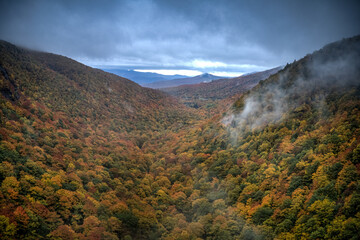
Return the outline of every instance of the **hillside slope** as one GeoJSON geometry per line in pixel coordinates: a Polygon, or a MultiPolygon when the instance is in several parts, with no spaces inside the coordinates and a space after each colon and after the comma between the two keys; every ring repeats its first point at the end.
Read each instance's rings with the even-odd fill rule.
{"type": "MultiPolygon", "coordinates": [[[[162,166],[167,170],[169,180],[177,174],[180,164],[191,168],[192,194],[181,197],[181,202],[177,201],[183,193],[187,193],[187,189],[180,187],[175,194],[171,188],[170,193],[175,201],[176,210],[186,216],[186,222],[176,223],[169,233],[169,239],[179,237],[179,230],[187,226],[186,234],[194,238],[199,237],[203,239],[359,239],[360,217],[360,35],[331,44],[291,64],[262,82],[237,100],[230,111],[223,116],[216,116],[179,138],[178,142],[170,143],[158,152],[174,148],[162,166]],[[190,229],[196,225],[201,234],[197,234],[190,229]]],[[[168,218],[176,222],[177,216],[168,218]]]]}
{"type": "Polygon", "coordinates": [[[360,36],[330,44],[300,60],[286,66],[283,70],[264,81],[237,100],[232,111],[222,121],[226,127],[231,145],[222,153],[233,157],[233,167],[228,164],[229,160],[215,161],[209,165],[208,170],[223,177],[227,183],[237,183],[234,190],[230,190],[228,195],[238,210],[243,216],[262,228],[269,238],[284,239],[356,239],[360,237],[358,230],[360,226],[360,210],[358,206],[360,199],[360,159],[359,155],[360,145],[360,36]],[[233,175],[235,166],[239,174],[233,175]]]}
{"type": "Polygon", "coordinates": [[[166,127],[158,124],[179,116],[178,111],[186,110],[174,100],[159,91],[143,88],[131,81],[99,70],[88,67],[65,57],[52,54],[30,51],[18,48],[5,42],[0,42],[0,62],[2,83],[1,90],[4,96],[18,103],[22,103],[28,98],[42,104],[50,110],[56,112],[62,112],[69,117],[82,117],[88,121],[96,122],[101,121],[118,122],[119,131],[123,130],[128,131],[139,129],[146,124],[148,128],[154,130],[158,127],[166,127]]]}
{"type": "Polygon", "coordinates": [[[141,149],[153,139],[173,134],[189,125],[198,115],[180,104],[173,98],[159,91],[143,88],[131,81],[81,64],[65,57],[22,49],[1,40],[0,45],[0,214],[0,238],[5,239],[57,239],[61,238],[74,239],[78,234],[87,239],[98,237],[112,239],[130,234],[141,236],[148,231],[148,227],[156,223],[154,210],[149,203],[138,201],[136,206],[127,205],[126,199],[140,199],[135,195],[136,188],[131,187],[130,182],[137,182],[146,176],[153,161],[152,156],[144,154],[141,149]],[[107,224],[115,224],[115,231],[103,227],[107,224]],[[146,211],[149,215],[146,223],[141,220],[146,211]],[[112,215],[106,215],[105,211],[110,211],[112,215]],[[139,225],[143,230],[135,231],[139,225]]]}

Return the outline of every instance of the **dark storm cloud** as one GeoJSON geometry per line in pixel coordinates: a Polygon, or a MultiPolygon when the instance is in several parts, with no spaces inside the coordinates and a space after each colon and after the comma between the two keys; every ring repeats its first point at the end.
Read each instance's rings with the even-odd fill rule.
{"type": "Polygon", "coordinates": [[[110,1],[50,1],[42,0],[16,1],[1,1],[0,12],[0,38],[27,47],[57,53],[94,64],[109,63],[116,64],[160,66],[171,67],[187,66],[196,59],[232,64],[232,68],[240,69],[242,64],[249,64],[270,67],[290,62],[331,42],[360,33],[360,9],[358,1],[215,1],[184,0],[180,1],[159,0],[155,1],[136,0],[110,1]]]}

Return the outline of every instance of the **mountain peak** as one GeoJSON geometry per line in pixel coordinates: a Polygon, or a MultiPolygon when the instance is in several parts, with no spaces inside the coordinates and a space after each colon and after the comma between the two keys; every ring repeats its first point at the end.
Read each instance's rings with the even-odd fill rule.
{"type": "Polygon", "coordinates": [[[208,73],[204,73],[199,76],[205,77],[214,76],[208,73]]]}

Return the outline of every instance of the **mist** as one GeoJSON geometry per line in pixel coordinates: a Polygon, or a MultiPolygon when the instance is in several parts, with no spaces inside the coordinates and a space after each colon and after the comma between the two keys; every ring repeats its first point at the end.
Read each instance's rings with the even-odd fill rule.
{"type": "Polygon", "coordinates": [[[325,99],[331,92],[338,91],[347,91],[349,88],[359,86],[360,66],[360,45],[354,41],[354,44],[349,44],[349,46],[343,46],[337,42],[334,49],[329,48],[330,45],[300,60],[287,65],[283,70],[264,81],[260,82],[258,86],[243,96],[238,102],[240,111],[236,110],[229,113],[222,119],[222,123],[229,128],[230,133],[233,139],[236,139],[244,133],[249,131],[260,130],[270,124],[277,124],[284,120],[291,113],[304,104],[309,104],[318,109],[318,114],[327,110],[325,99]]]}

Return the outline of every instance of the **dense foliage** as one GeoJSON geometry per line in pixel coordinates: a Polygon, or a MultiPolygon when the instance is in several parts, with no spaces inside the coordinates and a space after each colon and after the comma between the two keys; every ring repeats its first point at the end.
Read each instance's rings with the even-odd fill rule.
{"type": "Polygon", "coordinates": [[[238,99],[226,113],[223,101],[216,112],[223,112],[207,117],[203,111],[186,108],[170,97],[158,91],[143,88],[130,81],[82,65],[64,57],[21,49],[4,42],[0,43],[0,107],[0,186],[0,235],[2,239],[274,239],[358,239],[360,230],[360,87],[359,80],[360,38],[356,37],[333,44],[286,67],[238,99]]]}

